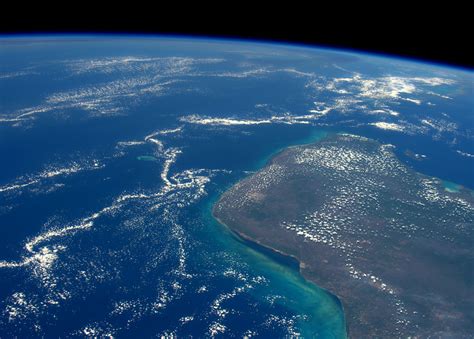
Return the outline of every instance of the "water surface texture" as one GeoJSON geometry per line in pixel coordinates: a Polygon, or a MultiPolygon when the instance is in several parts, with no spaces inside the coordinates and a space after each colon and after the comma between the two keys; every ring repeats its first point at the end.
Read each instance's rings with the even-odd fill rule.
{"type": "Polygon", "coordinates": [[[262,167],[275,154],[289,146],[310,143],[331,132],[346,132],[368,137],[392,146],[399,159],[414,170],[468,188],[474,188],[473,102],[473,72],[362,54],[293,46],[231,41],[138,37],[77,36],[43,37],[6,37],[0,40],[0,285],[0,336],[124,336],[131,337],[170,336],[281,337],[300,334],[309,337],[340,338],[345,336],[344,314],[337,298],[302,278],[294,263],[243,242],[211,217],[212,205],[226,189],[262,167]]]}

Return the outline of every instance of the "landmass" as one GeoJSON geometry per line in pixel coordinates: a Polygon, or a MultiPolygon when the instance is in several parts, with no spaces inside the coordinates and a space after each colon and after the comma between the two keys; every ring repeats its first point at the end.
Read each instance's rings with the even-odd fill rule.
{"type": "Polygon", "coordinates": [[[474,332],[474,250],[473,246],[474,206],[474,193],[463,186],[457,192],[446,190],[441,180],[418,173],[397,159],[390,145],[385,145],[363,137],[346,134],[333,134],[313,144],[291,147],[274,156],[264,168],[239,182],[224,193],[214,206],[213,214],[221,222],[244,238],[298,259],[303,276],[338,297],[343,305],[348,335],[353,338],[372,337],[471,337],[474,332]]]}

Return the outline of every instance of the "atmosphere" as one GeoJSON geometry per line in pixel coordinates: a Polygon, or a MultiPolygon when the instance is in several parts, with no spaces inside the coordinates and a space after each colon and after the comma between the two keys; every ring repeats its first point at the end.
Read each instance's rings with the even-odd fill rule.
{"type": "Polygon", "coordinates": [[[206,32],[150,32],[60,34],[43,26],[50,34],[14,26],[0,37],[0,231],[0,337],[101,337],[344,338],[433,337],[470,338],[474,332],[473,238],[474,216],[474,119],[473,73],[465,64],[401,52],[393,56],[389,49],[364,48],[363,44],[327,43],[289,37],[206,32]]]}

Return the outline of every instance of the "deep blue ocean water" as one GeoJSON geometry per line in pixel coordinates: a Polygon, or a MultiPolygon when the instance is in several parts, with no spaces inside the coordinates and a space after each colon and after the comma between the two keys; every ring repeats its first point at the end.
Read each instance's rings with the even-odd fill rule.
{"type": "Polygon", "coordinates": [[[419,172],[474,189],[473,101],[473,72],[361,54],[289,46],[226,41],[125,37],[6,38],[0,43],[0,336],[112,335],[129,337],[167,335],[280,337],[299,334],[308,337],[340,338],[345,336],[343,309],[335,297],[303,279],[294,263],[241,241],[211,217],[212,205],[228,187],[264,165],[274,153],[288,146],[316,141],[327,132],[344,132],[362,135],[396,146],[395,151],[401,160],[419,172]]]}

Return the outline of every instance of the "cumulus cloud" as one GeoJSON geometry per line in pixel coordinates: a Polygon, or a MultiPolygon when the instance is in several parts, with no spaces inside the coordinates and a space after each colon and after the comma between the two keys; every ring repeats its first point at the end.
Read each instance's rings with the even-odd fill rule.
{"type": "Polygon", "coordinates": [[[370,125],[371,125],[381,129],[387,130],[398,131],[400,132],[404,130],[404,127],[400,125],[395,123],[379,122],[370,123],[370,125]]]}

